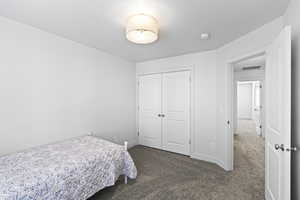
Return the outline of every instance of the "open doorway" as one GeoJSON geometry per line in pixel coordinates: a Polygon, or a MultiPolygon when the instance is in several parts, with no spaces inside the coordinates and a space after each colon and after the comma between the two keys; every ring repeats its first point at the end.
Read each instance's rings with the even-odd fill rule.
{"type": "Polygon", "coordinates": [[[226,127],[227,135],[226,164],[228,170],[234,170],[235,173],[239,173],[252,182],[253,187],[259,188],[257,193],[263,192],[259,199],[264,198],[268,200],[275,199],[290,199],[291,161],[291,152],[298,150],[291,146],[291,50],[291,26],[286,26],[268,47],[252,53],[228,61],[228,65],[226,70],[228,83],[226,101],[227,106],[225,112],[228,118],[226,127]],[[256,138],[265,139],[261,147],[266,150],[264,151],[257,146],[248,150],[252,143],[249,139],[241,142],[235,139],[238,122],[237,117],[237,81],[256,81],[261,80],[263,93],[261,93],[263,97],[262,104],[262,136],[256,138]],[[249,80],[249,74],[262,78],[262,79],[249,80]],[[260,66],[256,63],[255,59],[260,61],[261,57],[265,65],[260,66]],[[262,167],[257,166],[257,158],[261,158],[262,167]],[[255,73],[255,71],[263,72],[265,73],[255,73]],[[236,72],[240,72],[238,77],[236,72]],[[247,65],[250,61],[251,65],[247,65]]]}
{"type": "Polygon", "coordinates": [[[265,133],[264,129],[265,117],[265,67],[265,55],[261,55],[249,58],[233,64],[233,110],[234,152],[234,168],[238,171],[243,171],[243,173],[248,174],[248,178],[256,185],[262,196],[263,196],[265,188],[265,133]]]}
{"type": "Polygon", "coordinates": [[[254,81],[238,81],[235,83],[237,92],[236,99],[237,97],[236,111],[237,119],[235,131],[236,134],[241,134],[245,133],[254,135],[264,137],[263,130],[262,131],[263,125],[263,106],[262,99],[263,93],[262,88],[263,88],[261,79],[254,81]]]}

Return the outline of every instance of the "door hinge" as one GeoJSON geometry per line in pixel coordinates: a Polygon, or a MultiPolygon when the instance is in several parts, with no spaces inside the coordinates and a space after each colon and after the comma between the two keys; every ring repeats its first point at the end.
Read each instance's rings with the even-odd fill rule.
{"type": "Polygon", "coordinates": [[[259,128],[262,129],[262,125],[260,125],[259,128]]]}
{"type": "Polygon", "coordinates": [[[262,85],[258,86],[260,87],[261,90],[263,86],[262,85]]]}
{"type": "Polygon", "coordinates": [[[189,144],[191,144],[191,139],[189,139],[189,144]]]}
{"type": "Polygon", "coordinates": [[[230,125],[230,121],[228,119],[227,124],[230,125]]]}

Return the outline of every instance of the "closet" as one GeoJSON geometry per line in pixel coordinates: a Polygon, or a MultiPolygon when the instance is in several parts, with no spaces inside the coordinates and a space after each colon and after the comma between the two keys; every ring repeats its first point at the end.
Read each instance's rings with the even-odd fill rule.
{"type": "Polygon", "coordinates": [[[181,71],[177,72],[171,72],[139,76],[139,86],[138,90],[139,96],[139,104],[138,108],[139,114],[139,141],[141,145],[147,146],[186,155],[190,155],[190,92],[191,88],[190,81],[190,71],[181,71]]]}

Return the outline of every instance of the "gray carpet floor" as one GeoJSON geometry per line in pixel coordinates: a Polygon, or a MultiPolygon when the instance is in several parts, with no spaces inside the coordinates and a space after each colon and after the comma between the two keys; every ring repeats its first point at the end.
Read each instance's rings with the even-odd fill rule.
{"type": "Polygon", "coordinates": [[[102,190],[89,199],[92,200],[152,200],[264,200],[264,141],[259,137],[247,132],[235,136],[235,156],[234,171],[230,172],[225,171],[216,165],[201,161],[190,159],[189,157],[142,146],[137,146],[129,150],[130,153],[133,158],[138,170],[138,176],[136,180],[130,180],[126,186],[122,180],[118,181],[115,186],[102,190]]]}

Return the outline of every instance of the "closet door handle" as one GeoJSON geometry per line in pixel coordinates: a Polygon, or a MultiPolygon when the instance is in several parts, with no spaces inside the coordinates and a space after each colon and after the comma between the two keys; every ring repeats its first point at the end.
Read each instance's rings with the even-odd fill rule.
{"type": "Polygon", "coordinates": [[[161,117],[161,114],[158,114],[158,117],[161,117]]]}
{"type": "Polygon", "coordinates": [[[163,115],[162,113],[161,117],[165,117],[164,113],[163,115]]]}

